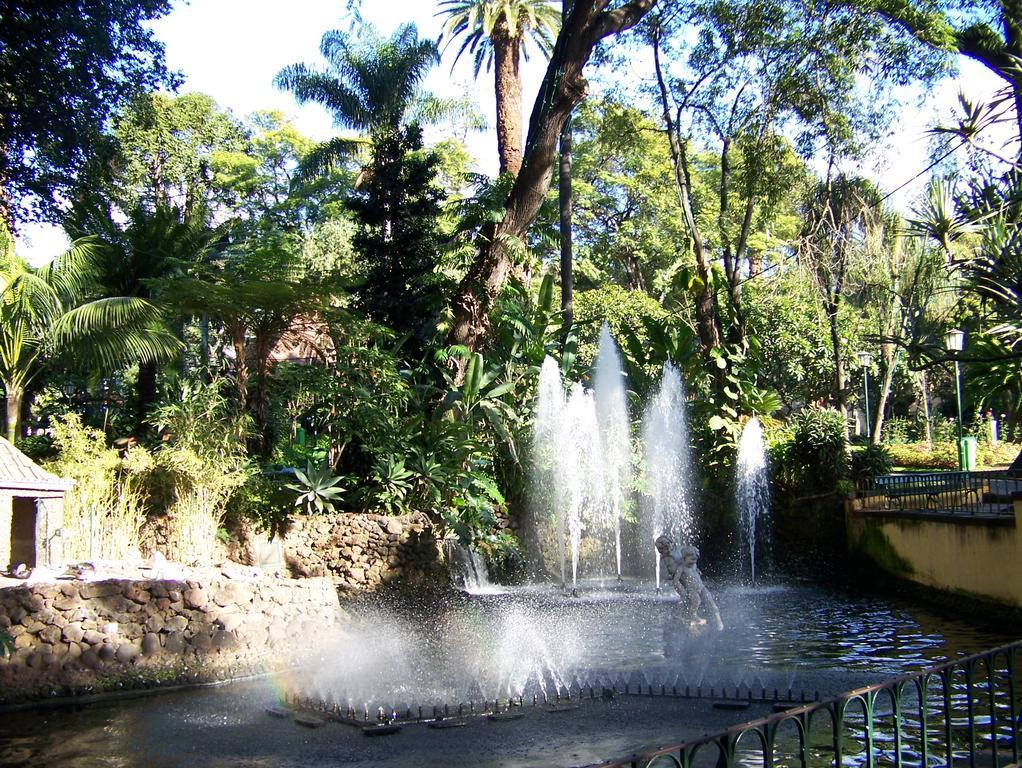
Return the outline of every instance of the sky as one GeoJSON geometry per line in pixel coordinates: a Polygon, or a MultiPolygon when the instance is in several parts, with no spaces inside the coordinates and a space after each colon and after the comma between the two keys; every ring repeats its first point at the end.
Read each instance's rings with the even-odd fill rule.
{"type": "MultiPolygon", "coordinates": [[[[292,116],[300,132],[321,141],[336,133],[328,113],[317,105],[298,106],[291,95],[273,87],[273,77],[285,66],[299,62],[320,65],[319,42],[324,31],[344,26],[345,0],[193,0],[189,3],[177,1],[171,14],[152,24],[157,37],[165,43],[168,66],[184,75],[182,90],[204,92],[240,117],[258,109],[279,109],[292,116]]],[[[940,116],[948,115],[959,91],[965,89],[973,99],[988,98],[997,88],[998,80],[978,64],[962,58],[959,77],[941,82],[929,93],[907,88],[899,96],[906,106],[890,140],[873,151],[861,168],[876,179],[884,192],[891,192],[918,174],[929,164],[927,128],[940,116]]],[[[436,0],[362,0],[362,16],[386,35],[402,23],[415,22],[422,37],[436,37],[442,32],[442,20],[435,16],[436,0]]],[[[432,71],[424,86],[439,96],[459,96],[468,88],[492,127],[495,118],[491,75],[474,80],[468,55],[452,69],[448,59],[432,71]]],[[[68,244],[61,230],[43,225],[22,227],[17,250],[35,264],[47,261],[68,244]]],[[[469,136],[468,147],[477,162],[477,170],[491,175],[496,172],[496,136],[492,130],[469,136]]],[[[526,121],[544,70],[542,58],[533,55],[523,70],[523,113],[526,121]]],[[[925,184],[924,176],[893,195],[890,202],[902,213],[908,213],[925,184]]],[[[614,79],[632,83],[645,74],[642,65],[634,64],[636,71],[614,79]]],[[[441,137],[427,130],[427,142],[441,137]]]]}

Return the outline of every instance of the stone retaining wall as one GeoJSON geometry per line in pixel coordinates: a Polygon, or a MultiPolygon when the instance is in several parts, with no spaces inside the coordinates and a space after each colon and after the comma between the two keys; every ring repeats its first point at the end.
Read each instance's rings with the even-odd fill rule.
{"type": "Polygon", "coordinates": [[[283,540],[284,555],[291,575],[300,577],[329,576],[338,588],[346,592],[369,591],[396,584],[422,585],[443,583],[447,578],[440,551],[428,518],[422,514],[395,517],[369,514],[300,515],[294,518],[283,540]]]}
{"type": "Polygon", "coordinates": [[[0,701],[95,690],[104,687],[160,682],[205,680],[263,671],[288,663],[338,627],[341,615],[336,592],[328,579],[227,578],[223,576],[185,581],[139,580],[65,581],[0,589],[0,627],[14,640],[14,654],[0,659],[0,701]]]}

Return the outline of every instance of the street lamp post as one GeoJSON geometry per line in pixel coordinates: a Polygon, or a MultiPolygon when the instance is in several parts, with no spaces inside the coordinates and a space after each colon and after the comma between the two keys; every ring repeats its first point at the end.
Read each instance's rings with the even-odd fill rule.
{"type": "Polygon", "coordinates": [[[957,329],[951,329],[946,332],[945,337],[946,348],[952,355],[954,359],[956,390],[958,438],[958,449],[959,469],[964,469],[964,458],[962,445],[963,429],[961,386],[960,367],[958,357],[964,346],[964,331],[957,329]]]}
{"type": "Polygon", "coordinates": [[[871,356],[869,352],[862,351],[857,354],[858,361],[863,370],[866,431],[867,440],[872,442],[868,382],[868,367],[871,362],[871,356]]]}

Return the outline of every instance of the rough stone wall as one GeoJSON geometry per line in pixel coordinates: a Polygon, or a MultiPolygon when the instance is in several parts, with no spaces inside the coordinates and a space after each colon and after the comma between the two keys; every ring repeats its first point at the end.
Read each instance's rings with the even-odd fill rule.
{"type": "Polygon", "coordinates": [[[447,578],[442,562],[442,556],[428,518],[421,514],[397,517],[367,514],[296,516],[283,540],[284,553],[289,571],[295,576],[329,576],[339,589],[347,592],[370,591],[386,586],[401,584],[438,584],[447,578]]]}
{"type": "Polygon", "coordinates": [[[315,642],[338,627],[341,615],[336,592],[328,580],[238,579],[223,577],[197,581],[119,580],[89,581],[73,580],[0,589],[0,627],[13,639],[15,651],[0,660],[0,702],[45,695],[75,693],[134,682],[195,681],[265,671],[288,663],[313,647],[315,642]]]}

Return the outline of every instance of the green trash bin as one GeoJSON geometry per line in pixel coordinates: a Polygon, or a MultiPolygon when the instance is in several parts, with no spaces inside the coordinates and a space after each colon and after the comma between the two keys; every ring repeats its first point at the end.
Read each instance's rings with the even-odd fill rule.
{"type": "Polygon", "coordinates": [[[976,469],[977,463],[977,438],[973,436],[963,436],[959,442],[959,452],[958,456],[960,469],[964,471],[972,471],[976,469]]]}

